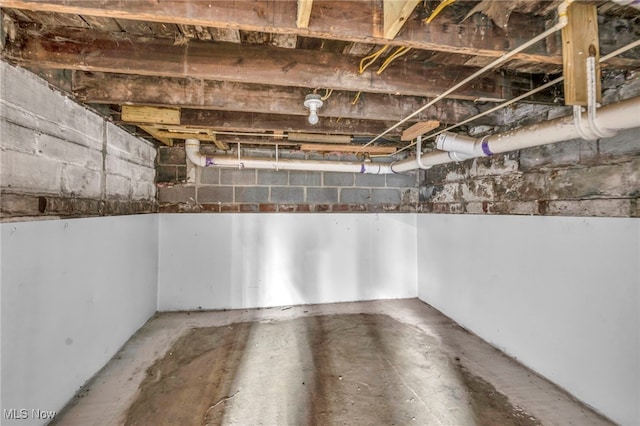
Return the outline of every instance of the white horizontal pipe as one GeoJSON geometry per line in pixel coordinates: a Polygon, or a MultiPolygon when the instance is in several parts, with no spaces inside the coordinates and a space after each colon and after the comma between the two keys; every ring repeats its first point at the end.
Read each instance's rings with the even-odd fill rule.
{"type": "Polygon", "coordinates": [[[207,156],[200,153],[200,141],[197,139],[187,139],[185,142],[185,149],[187,156],[192,163],[201,167],[226,167],[256,169],[283,170],[314,171],[341,172],[375,174],[389,174],[393,173],[390,164],[384,163],[363,162],[321,161],[308,160],[286,159],[257,158],[249,157],[240,158],[227,156],[207,156]]]}
{"type": "Polygon", "coordinates": [[[450,132],[446,132],[439,135],[436,139],[436,147],[440,150],[450,152],[455,152],[460,154],[464,154],[468,159],[476,156],[480,156],[483,154],[481,141],[473,137],[466,136],[450,132]]]}
{"type": "MultiPolygon", "coordinates": [[[[474,157],[480,157],[487,151],[492,154],[496,154],[568,140],[580,137],[574,123],[573,116],[568,116],[532,125],[501,134],[493,135],[479,139],[482,145],[486,144],[484,152],[474,157]]],[[[599,128],[611,130],[619,130],[640,127],[640,97],[635,97],[621,102],[605,106],[597,110],[596,124],[599,128]]],[[[451,153],[438,150],[421,155],[422,164],[429,167],[456,161],[450,157],[451,153]]],[[[411,158],[392,163],[391,168],[396,173],[405,172],[419,168],[416,158],[411,158]]],[[[585,121],[587,113],[583,113],[585,121]]]]}
{"type": "Polygon", "coordinates": [[[481,76],[488,71],[506,62],[512,57],[540,41],[552,35],[563,28],[568,24],[567,10],[569,6],[575,0],[565,0],[557,6],[558,14],[558,22],[550,28],[514,49],[505,53],[487,65],[445,91],[432,100],[381,133],[364,145],[366,147],[370,145],[382,137],[441,100],[462,87],[481,76]]]}

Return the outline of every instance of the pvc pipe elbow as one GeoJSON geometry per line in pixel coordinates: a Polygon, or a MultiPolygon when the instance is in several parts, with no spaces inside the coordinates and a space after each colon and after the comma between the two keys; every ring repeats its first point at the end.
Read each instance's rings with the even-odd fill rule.
{"type": "Polygon", "coordinates": [[[199,152],[200,148],[200,141],[197,139],[185,139],[185,152],[188,159],[194,164],[198,166],[205,167],[207,166],[207,161],[206,157],[199,152]]]}

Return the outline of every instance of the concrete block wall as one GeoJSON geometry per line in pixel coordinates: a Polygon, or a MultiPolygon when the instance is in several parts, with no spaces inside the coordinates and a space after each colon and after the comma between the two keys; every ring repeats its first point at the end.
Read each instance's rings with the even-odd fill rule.
{"type": "Polygon", "coordinates": [[[637,128],[619,132],[611,138],[592,141],[574,140],[556,143],[500,155],[434,167],[424,172],[420,188],[421,211],[439,213],[503,214],[528,215],[573,216],[640,217],[640,139],[637,128]]]}
{"type": "Polygon", "coordinates": [[[43,216],[87,216],[152,212],[157,210],[156,189],[154,185],[156,146],[132,135],[49,87],[45,81],[25,70],[0,61],[1,84],[0,89],[0,193],[0,218],[43,216]]]}
{"type": "MultiPolygon", "coordinates": [[[[159,147],[157,175],[160,212],[353,212],[414,212],[418,205],[417,173],[385,175],[321,172],[259,170],[220,168],[199,168],[195,170],[193,181],[189,183],[186,158],[183,146],[159,147]]],[[[355,157],[331,154],[323,155],[315,153],[302,154],[291,151],[281,151],[280,158],[301,157],[311,159],[356,161],[355,157]]],[[[242,155],[252,156],[269,155],[264,152],[243,152],[242,155]]],[[[202,153],[213,153],[213,146],[202,145],[202,153]]]]}

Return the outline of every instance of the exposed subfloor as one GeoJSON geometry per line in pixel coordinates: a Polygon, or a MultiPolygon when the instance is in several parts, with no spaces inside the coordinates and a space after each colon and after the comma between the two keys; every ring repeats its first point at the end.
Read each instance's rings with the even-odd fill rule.
{"type": "Polygon", "coordinates": [[[217,312],[160,313],[135,334],[115,357],[85,386],[57,418],[55,423],[66,425],[303,425],[379,424],[462,425],[601,425],[610,423],[560,389],[463,329],[431,307],[416,299],[410,299],[217,312]]]}

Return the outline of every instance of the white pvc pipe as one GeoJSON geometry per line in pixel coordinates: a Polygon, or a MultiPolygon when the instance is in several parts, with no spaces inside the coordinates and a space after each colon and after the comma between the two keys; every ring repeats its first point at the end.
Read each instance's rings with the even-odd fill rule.
{"type": "MultiPolygon", "coordinates": [[[[574,123],[573,116],[568,116],[532,125],[501,134],[488,136],[476,140],[482,148],[482,152],[474,157],[508,152],[572,139],[580,137],[574,123]]],[[[609,130],[619,130],[640,127],[640,96],[617,103],[608,105],[598,109],[598,115],[595,120],[598,127],[609,130]]],[[[425,165],[430,167],[435,165],[448,163],[456,161],[450,157],[449,152],[437,150],[421,155],[421,162],[425,165]]],[[[417,169],[418,165],[416,158],[410,158],[393,163],[391,167],[394,172],[399,173],[417,169]]]]}
{"type": "Polygon", "coordinates": [[[207,156],[200,153],[200,141],[197,139],[187,139],[185,142],[185,149],[188,159],[197,166],[204,167],[226,167],[256,169],[285,170],[314,171],[340,172],[355,173],[378,174],[393,174],[390,163],[354,162],[302,160],[279,158],[277,161],[269,158],[257,158],[249,157],[237,158],[226,156],[207,156]]]}
{"type": "Polygon", "coordinates": [[[426,104],[369,141],[364,147],[368,146],[390,132],[452,93],[479,77],[488,71],[506,62],[512,57],[536,43],[552,35],[563,28],[568,24],[567,10],[569,6],[575,0],[564,0],[558,7],[558,22],[552,27],[514,49],[502,55],[487,65],[448,89],[426,104]]]}

